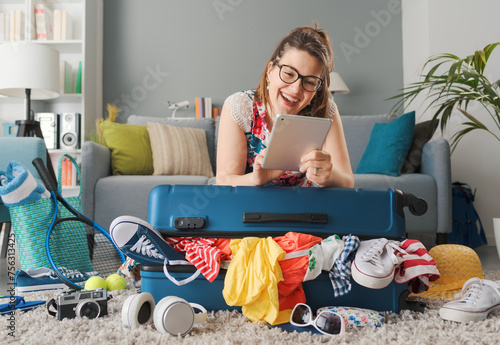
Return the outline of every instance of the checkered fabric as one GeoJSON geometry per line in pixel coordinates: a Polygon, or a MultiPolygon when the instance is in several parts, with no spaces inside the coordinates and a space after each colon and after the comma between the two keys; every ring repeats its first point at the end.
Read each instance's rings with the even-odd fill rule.
{"type": "Polygon", "coordinates": [[[334,297],[341,296],[348,293],[351,289],[351,284],[350,280],[351,276],[351,265],[354,258],[355,253],[358,247],[360,242],[358,236],[349,235],[342,238],[344,242],[344,248],[337,259],[336,259],[332,268],[329,273],[329,275],[333,288],[334,293],[334,297]]]}

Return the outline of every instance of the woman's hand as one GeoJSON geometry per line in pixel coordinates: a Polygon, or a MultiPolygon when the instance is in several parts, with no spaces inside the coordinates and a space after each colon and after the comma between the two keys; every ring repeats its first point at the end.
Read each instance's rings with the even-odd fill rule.
{"type": "Polygon", "coordinates": [[[308,180],[315,183],[321,187],[327,186],[330,177],[332,172],[333,165],[331,161],[331,157],[330,153],[326,151],[317,150],[313,150],[305,154],[301,159],[301,164],[299,168],[301,172],[306,172],[306,176],[308,180]]]}
{"type": "Polygon", "coordinates": [[[253,166],[252,181],[258,186],[263,185],[274,179],[278,178],[286,172],[283,170],[276,170],[266,169],[262,168],[262,164],[266,150],[264,147],[260,152],[255,158],[253,166]]]}

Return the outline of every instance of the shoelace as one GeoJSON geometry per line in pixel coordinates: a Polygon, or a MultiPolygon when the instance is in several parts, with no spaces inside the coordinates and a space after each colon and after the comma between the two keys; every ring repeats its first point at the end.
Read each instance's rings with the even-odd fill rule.
{"type": "Polygon", "coordinates": [[[481,294],[483,288],[483,284],[481,280],[474,280],[468,284],[464,285],[461,292],[457,294],[454,295],[455,299],[461,299],[459,300],[468,304],[475,304],[478,300],[481,294]]]}
{"type": "MultiPolygon", "coordinates": [[[[68,279],[85,278],[90,277],[95,275],[99,275],[97,271],[87,272],[83,273],[77,270],[70,269],[65,267],[58,267],[58,269],[63,275],[65,277],[68,279]]],[[[54,272],[52,272],[50,276],[50,278],[56,277],[58,279],[54,272]]]]}
{"type": "Polygon", "coordinates": [[[394,264],[397,265],[398,263],[397,257],[393,254],[395,250],[402,251],[404,252],[397,244],[384,238],[382,238],[375,242],[375,243],[362,257],[362,259],[375,265],[379,267],[384,268],[382,261],[381,256],[385,249],[391,255],[389,256],[394,264]]]}
{"type": "Polygon", "coordinates": [[[141,254],[160,259],[164,259],[163,254],[162,256],[151,242],[145,235],[142,235],[141,237],[134,245],[131,249],[131,251],[136,251],[137,253],[141,253],[141,254]]]}
{"type": "Polygon", "coordinates": [[[377,240],[369,250],[362,256],[362,260],[365,261],[369,262],[379,267],[383,267],[383,265],[381,261],[381,255],[384,249],[387,242],[387,240],[383,238],[377,240]]]}

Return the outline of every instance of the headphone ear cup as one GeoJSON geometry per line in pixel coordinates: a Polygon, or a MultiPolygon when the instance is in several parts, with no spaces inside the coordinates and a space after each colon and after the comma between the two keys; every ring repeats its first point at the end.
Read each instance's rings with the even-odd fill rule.
{"type": "Polygon", "coordinates": [[[153,296],[149,293],[144,293],[136,294],[128,297],[125,302],[122,308],[122,313],[121,315],[123,324],[131,328],[137,328],[144,324],[150,323],[154,317],[155,304],[153,296]]]}
{"type": "Polygon", "coordinates": [[[181,298],[173,296],[167,296],[161,300],[157,305],[154,312],[154,325],[157,330],[163,333],[168,333],[174,336],[182,335],[183,336],[188,333],[192,329],[195,319],[195,314],[193,308],[188,302],[181,298]]]}

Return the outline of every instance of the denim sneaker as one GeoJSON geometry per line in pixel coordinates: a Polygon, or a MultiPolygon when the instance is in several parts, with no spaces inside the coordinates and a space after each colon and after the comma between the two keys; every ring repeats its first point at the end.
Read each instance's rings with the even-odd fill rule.
{"type": "Polygon", "coordinates": [[[454,297],[461,299],[445,303],[440,309],[439,313],[442,319],[458,322],[465,323],[473,321],[484,321],[492,311],[500,310],[500,285],[492,281],[475,277],[468,280],[464,285],[461,292],[454,297]]]}
{"type": "Polygon", "coordinates": [[[145,221],[139,218],[131,216],[120,216],[113,221],[110,226],[110,236],[115,244],[123,254],[142,264],[165,264],[165,260],[178,260],[187,262],[183,255],[174,250],[163,238],[160,233],[145,221]]]}
{"type": "MultiPolygon", "coordinates": [[[[57,289],[63,289],[68,288],[57,276],[54,271],[45,267],[35,269],[29,269],[25,270],[17,269],[14,276],[15,293],[19,293],[57,289]]],[[[81,279],[72,279],[76,284],[87,281],[86,280],[89,276],[81,274],[81,279]]]]}
{"type": "Polygon", "coordinates": [[[374,289],[380,289],[386,287],[393,281],[397,259],[390,241],[384,238],[372,239],[374,240],[361,241],[352,264],[352,278],[360,285],[374,289]]]}

